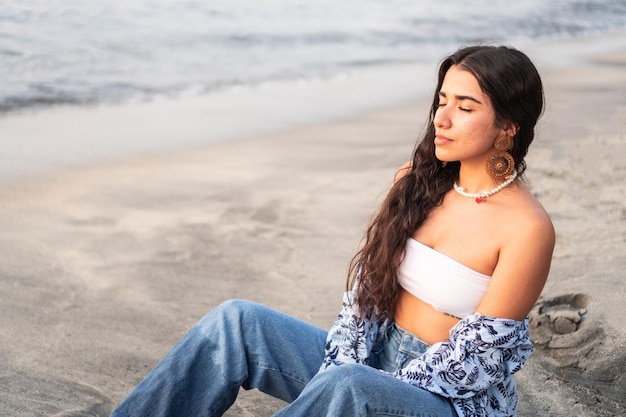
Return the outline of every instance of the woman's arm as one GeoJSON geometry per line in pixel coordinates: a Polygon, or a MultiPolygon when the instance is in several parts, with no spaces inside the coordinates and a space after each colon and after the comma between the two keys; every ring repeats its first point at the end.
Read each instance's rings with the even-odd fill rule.
{"type": "Polygon", "coordinates": [[[553,251],[555,243],[555,232],[552,224],[547,214],[540,207],[534,211],[521,213],[518,221],[511,223],[506,242],[501,246],[498,256],[498,261],[493,273],[487,290],[476,311],[489,316],[508,318],[522,321],[529,313],[539,296],[544,286],[548,276],[553,251]]]}

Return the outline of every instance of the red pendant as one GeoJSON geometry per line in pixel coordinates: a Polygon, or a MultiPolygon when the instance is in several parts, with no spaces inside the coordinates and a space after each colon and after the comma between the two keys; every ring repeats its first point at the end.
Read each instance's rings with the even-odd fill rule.
{"type": "Polygon", "coordinates": [[[476,203],[479,204],[484,202],[485,200],[485,198],[479,197],[475,199],[476,203]]]}

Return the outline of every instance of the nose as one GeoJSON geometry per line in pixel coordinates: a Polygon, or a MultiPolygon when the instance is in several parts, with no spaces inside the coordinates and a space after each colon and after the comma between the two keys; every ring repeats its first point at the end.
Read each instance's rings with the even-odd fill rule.
{"type": "Polygon", "coordinates": [[[447,106],[439,106],[436,110],[433,120],[433,123],[436,128],[446,128],[450,127],[451,122],[447,111],[446,110],[447,106]]]}

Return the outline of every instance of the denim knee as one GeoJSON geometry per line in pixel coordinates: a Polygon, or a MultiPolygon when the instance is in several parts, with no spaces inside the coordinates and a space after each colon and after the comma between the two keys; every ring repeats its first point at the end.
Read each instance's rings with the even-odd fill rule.
{"type": "Polygon", "coordinates": [[[216,311],[220,311],[224,315],[234,317],[241,317],[242,314],[246,314],[254,311],[262,307],[261,305],[255,302],[247,300],[239,299],[231,299],[222,303],[215,308],[216,311]]]}
{"type": "Polygon", "coordinates": [[[255,311],[262,307],[260,304],[251,301],[238,299],[231,299],[220,304],[204,316],[198,323],[201,327],[208,322],[214,323],[215,319],[219,317],[222,321],[231,322],[238,322],[247,317],[253,317],[256,315],[255,311]]]}

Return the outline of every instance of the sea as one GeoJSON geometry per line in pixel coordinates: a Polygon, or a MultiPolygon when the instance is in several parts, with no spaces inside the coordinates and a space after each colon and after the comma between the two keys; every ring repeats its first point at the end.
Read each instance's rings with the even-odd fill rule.
{"type": "Polygon", "coordinates": [[[304,83],[384,68],[436,61],[460,45],[479,43],[526,43],[626,29],[626,0],[384,0],[0,0],[0,114],[59,106],[78,106],[110,103],[151,101],[239,90],[274,83],[304,83]]]}

